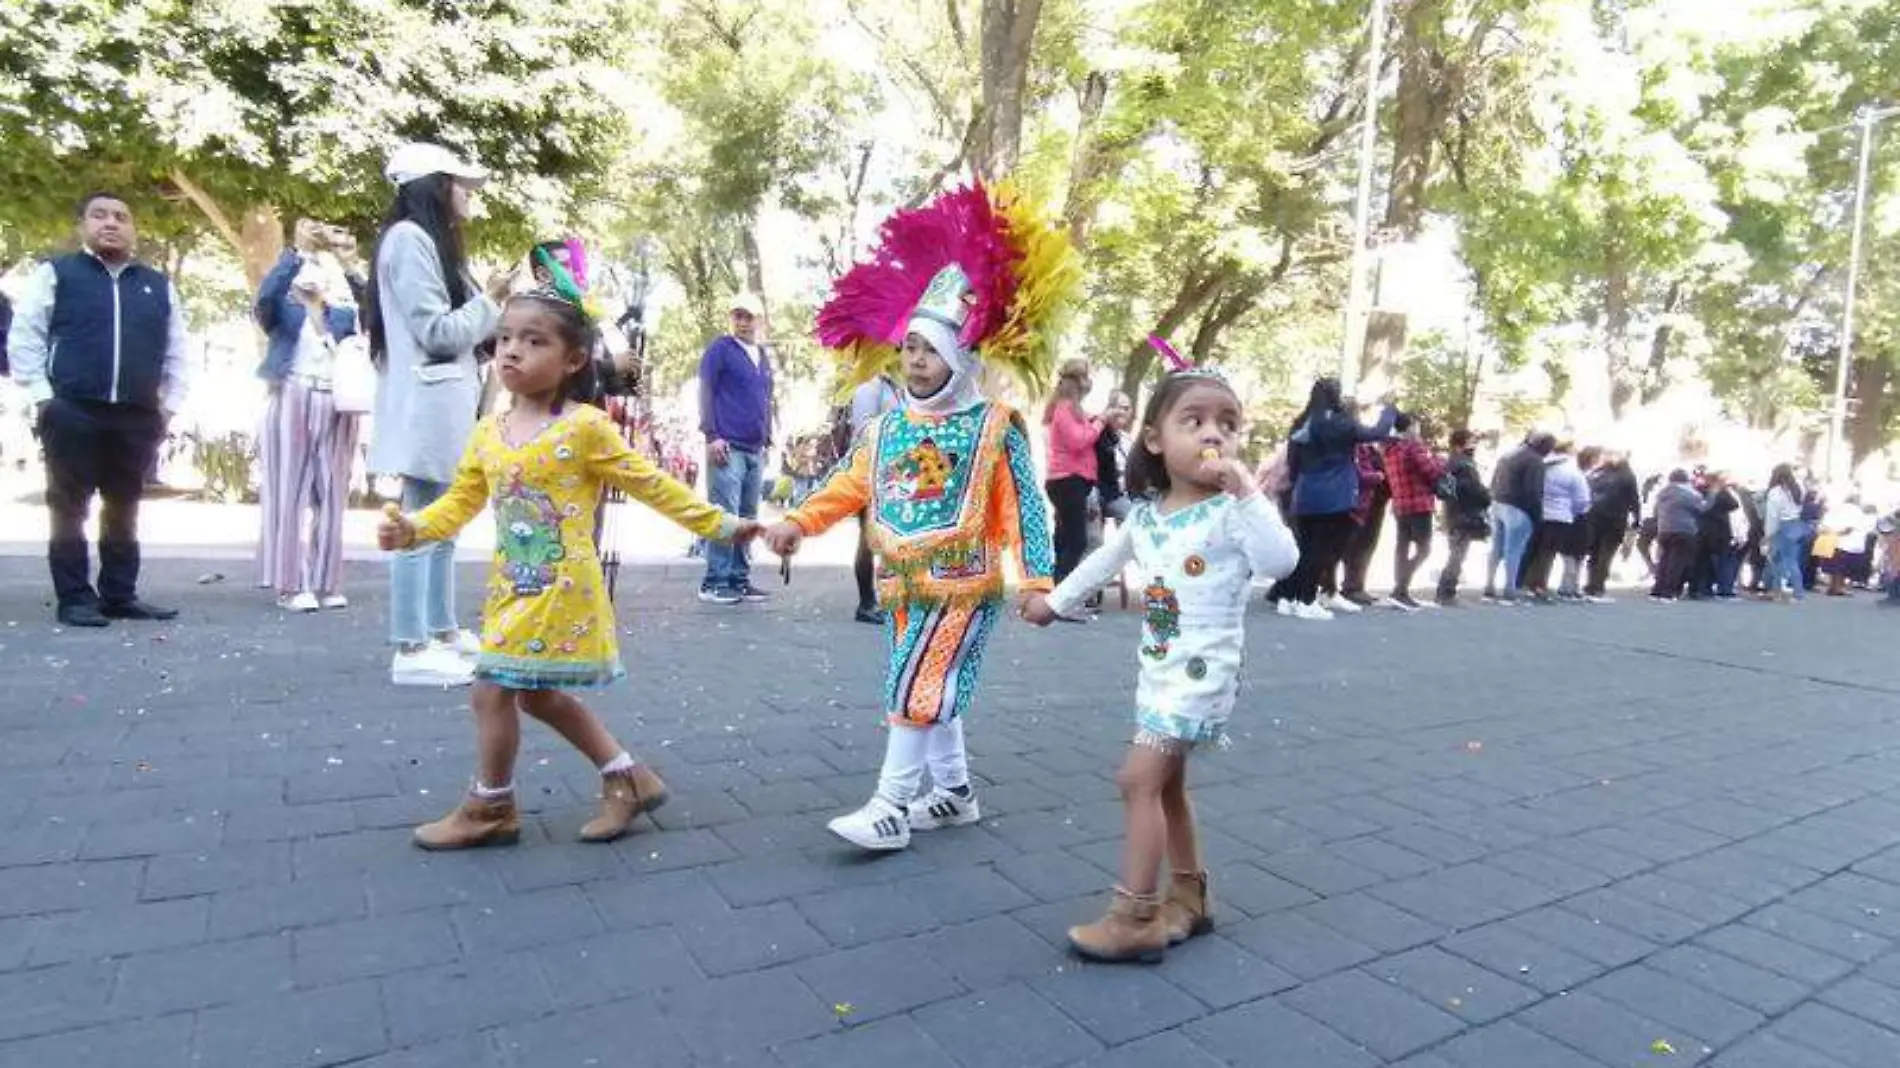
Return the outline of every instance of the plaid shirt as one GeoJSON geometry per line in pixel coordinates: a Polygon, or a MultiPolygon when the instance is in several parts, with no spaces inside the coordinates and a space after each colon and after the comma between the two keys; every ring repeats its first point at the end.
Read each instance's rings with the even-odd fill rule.
{"type": "Polygon", "coordinates": [[[1432,454],[1420,441],[1410,438],[1399,438],[1388,444],[1385,451],[1386,478],[1389,486],[1394,514],[1404,517],[1432,514],[1437,506],[1434,485],[1446,470],[1444,462],[1432,454]]]}

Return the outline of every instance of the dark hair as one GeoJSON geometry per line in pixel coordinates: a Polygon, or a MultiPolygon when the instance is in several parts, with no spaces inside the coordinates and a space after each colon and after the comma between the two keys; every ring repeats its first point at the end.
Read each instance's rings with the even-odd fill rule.
{"type": "Polygon", "coordinates": [[[1769,482],[1770,489],[1780,485],[1797,503],[1801,500],[1802,489],[1795,476],[1792,464],[1783,463],[1775,466],[1772,471],[1769,482]]]}
{"type": "Polygon", "coordinates": [[[451,308],[459,308],[471,299],[466,279],[467,262],[461,226],[452,209],[453,178],[442,174],[431,174],[400,186],[379,230],[369,258],[369,275],[362,304],[362,324],[369,341],[372,359],[380,366],[387,354],[386,333],[379,283],[381,245],[389,232],[398,223],[409,222],[420,227],[431,239],[436,249],[451,308]]]}
{"type": "Polygon", "coordinates": [[[111,200],[126,204],[129,212],[130,204],[123,196],[112,190],[97,189],[89,192],[76,203],[75,210],[75,218],[83,221],[93,203],[99,200],[111,200]]]}
{"type": "Polygon", "coordinates": [[[1668,479],[1671,484],[1687,484],[1690,480],[1690,476],[1688,472],[1681,468],[1675,468],[1669,474],[1668,479]]]}
{"type": "Polygon", "coordinates": [[[1233,396],[1232,386],[1223,378],[1207,374],[1177,373],[1165,376],[1149,397],[1124,474],[1125,491],[1132,497],[1154,496],[1167,492],[1171,487],[1171,481],[1162,458],[1147,448],[1148,431],[1163,421],[1183,395],[1197,385],[1211,385],[1226,390],[1233,396]]]}
{"type": "Polygon", "coordinates": [[[1587,469],[1595,467],[1602,454],[1602,448],[1595,446],[1589,446],[1579,451],[1577,455],[1579,466],[1587,469]]]}
{"type": "Polygon", "coordinates": [[[1296,418],[1288,432],[1288,437],[1298,432],[1299,428],[1320,415],[1342,411],[1341,387],[1337,378],[1322,377],[1315,380],[1309,392],[1309,399],[1305,407],[1296,418]]]}
{"type": "Polygon", "coordinates": [[[1395,418],[1393,424],[1393,431],[1400,433],[1405,433],[1410,431],[1416,419],[1410,412],[1401,412],[1395,418]]]}
{"type": "Polygon", "coordinates": [[[1475,433],[1466,427],[1454,431],[1450,436],[1450,446],[1455,450],[1463,450],[1470,447],[1476,438],[1475,433]]]}
{"type": "Polygon", "coordinates": [[[516,295],[508,300],[508,305],[529,301],[554,317],[557,337],[571,351],[579,351],[583,357],[580,366],[566,375],[557,391],[551,408],[557,415],[568,400],[591,402],[599,391],[594,358],[600,336],[598,329],[581,309],[564,299],[539,292],[516,295]]]}

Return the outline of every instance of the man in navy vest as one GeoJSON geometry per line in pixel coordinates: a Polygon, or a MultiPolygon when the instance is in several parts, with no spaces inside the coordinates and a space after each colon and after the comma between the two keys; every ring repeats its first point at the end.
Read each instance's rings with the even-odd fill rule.
{"type": "Polygon", "coordinates": [[[166,620],[177,612],[140,601],[135,593],[140,564],[136,517],[145,478],[184,392],[186,328],[178,296],[166,275],[134,260],[136,229],[129,206],[114,193],[89,194],[78,207],[82,251],[47,261],[36,269],[19,301],[9,343],[11,373],[37,407],[36,425],[45,453],[51,531],[49,559],[62,624],[103,628],[113,619],[166,620]],[[101,498],[98,587],[93,586],[83,526],[95,493],[101,498]]]}
{"type": "MultiPolygon", "coordinates": [[[[757,517],[766,448],[772,441],[773,369],[770,350],[758,339],[763,310],[757,297],[742,294],[730,303],[731,333],[712,342],[703,355],[699,371],[700,424],[708,449],[708,496],[711,502],[747,519],[757,517]]],[[[750,582],[749,559],[744,549],[715,543],[706,546],[707,569],[698,595],[701,601],[720,604],[766,601],[768,595],[750,582]]]]}

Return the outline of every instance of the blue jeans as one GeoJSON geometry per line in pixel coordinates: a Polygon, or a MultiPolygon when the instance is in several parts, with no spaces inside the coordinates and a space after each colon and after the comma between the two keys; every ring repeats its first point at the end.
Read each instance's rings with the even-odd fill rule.
{"type": "Polygon", "coordinates": [[[1499,589],[1494,584],[1500,561],[1506,568],[1502,590],[1506,596],[1515,596],[1519,589],[1518,585],[1525,554],[1535,525],[1528,513],[1511,505],[1494,503],[1490,512],[1491,530],[1491,547],[1486,576],[1486,589],[1499,589]]]}
{"type": "MultiPolygon", "coordinates": [[[[390,641],[394,644],[411,646],[425,644],[431,636],[446,634],[457,629],[454,610],[454,540],[443,540],[396,552],[391,559],[390,641]]],[[[413,514],[441,497],[448,489],[446,484],[403,476],[401,504],[405,513],[413,514]]]]}
{"type": "Polygon", "coordinates": [[[1769,546],[1769,592],[1778,593],[1785,589],[1792,590],[1796,599],[1803,598],[1805,591],[1801,565],[1809,542],[1810,532],[1808,524],[1796,521],[1783,523],[1778,529],[1769,546]]]}
{"type": "MultiPolygon", "coordinates": [[[[728,462],[723,466],[708,462],[708,492],[711,503],[743,518],[754,519],[758,516],[763,469],[760,450],[731,445],[728,462]]],[[[750,583],[749,559],[746,551],[723,543],[709,542],[706,547],[707,566],[702,588],[745,589],[750,583]]]]}

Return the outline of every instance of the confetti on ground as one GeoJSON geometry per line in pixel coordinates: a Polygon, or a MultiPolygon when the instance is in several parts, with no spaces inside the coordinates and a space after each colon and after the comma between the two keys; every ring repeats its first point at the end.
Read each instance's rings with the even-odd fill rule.
{"type": "Polygon", "coordinates": [[[846,1002],[834,1004],[833,1009],[834,1014],[840,1017],[846,1016],[855,1011],[855,1007],[852,1003],[846,1002]]]}
{"type": "Polygon", "coordinates": [[[1467,752],[1481,752],[1484,747],[1483,742],[1478,740],[1472,740],[1465,743],[1464,748],[1467,752]]]}
{"type": "Polygon", "coordinates": [[[1665,1039],[1659,1038],[1652,1042],[1649,1047],[1650,1052],[1661,1055],[1668,1055],[1676,1053],[1675,1047],[1665,1039]]]}

